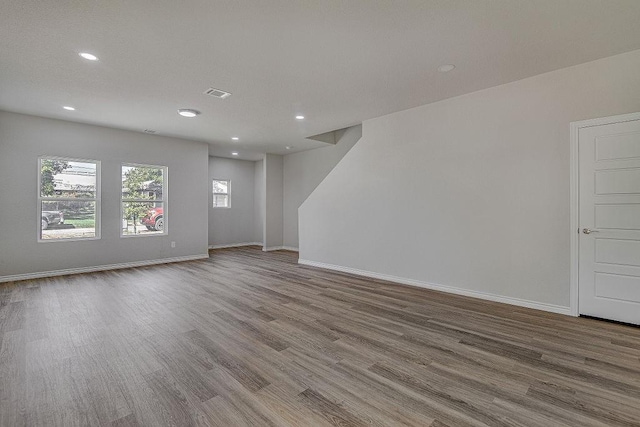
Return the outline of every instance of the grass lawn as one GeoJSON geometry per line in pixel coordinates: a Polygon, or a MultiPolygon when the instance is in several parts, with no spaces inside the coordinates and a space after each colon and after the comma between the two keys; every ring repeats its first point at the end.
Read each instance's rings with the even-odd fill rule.
{"type": "Polygon", "coordinates": [[[64,225],[70,225],[76,228],[91,228],[95,227],[95,219],[93,211],[87,212],[69,213],[65,212],[65,218],[64,225]]]}
{"type": "Polygon", "coordinates": [[[95,221],[93,218],[89,219],[69,219],[65,218],[65,220],[64,224],[67,225],[71,225],[75,227],[76,228],[91,228],[95,227],[95,221]]]}

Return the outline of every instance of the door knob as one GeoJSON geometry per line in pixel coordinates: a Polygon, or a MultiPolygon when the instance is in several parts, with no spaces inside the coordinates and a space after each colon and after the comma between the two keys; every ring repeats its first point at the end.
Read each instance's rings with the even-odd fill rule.
{"type": "Polygon", "coordinates": [[[583,228],[582,232],[585,234],[589,234],[597,232],[599,232],[598,230],[594,230],[587,228],[583,228]]]}

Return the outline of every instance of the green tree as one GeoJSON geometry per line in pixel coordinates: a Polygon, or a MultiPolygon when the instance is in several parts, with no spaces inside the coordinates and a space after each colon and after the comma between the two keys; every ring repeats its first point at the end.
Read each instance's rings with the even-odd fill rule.
{"type": "Polygon", "coordinates": [[[124,213],[125,219],[133,221],[134,233],[137,233],[137,224],[139,219],[144,217],[152,207],[152,201],[162,194],[162,187],[163,181],[162,170],[158,168],[133,167],[124,173],[123,188],[126,194],[125,199],[124,213]]]}
{"type": "Polygon", "coordinates": [[[45,159],[41,160],[41,196],[51,196],[55,195],[54,175],[59,174],[69,167],[68,162],[64,161],[45,159]]]}

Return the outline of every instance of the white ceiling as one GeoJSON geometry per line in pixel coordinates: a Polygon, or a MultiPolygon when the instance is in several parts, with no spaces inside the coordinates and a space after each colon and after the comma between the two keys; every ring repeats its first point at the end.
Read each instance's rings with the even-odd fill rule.
{"type": "Polygon", "coordinates": [[[0,109],[134,130],[154,129],[160,134],[209,142],[211,154],[229,157],[232,150],[240,151],[240,158],[256,160],[265,152],[282,154],[326,145],[306,137],[360,123],[374,117],[623,52],[640,49],[640,0],[201,0],[72,1],[0,0],[0,109]],[[232,92],[230,99],[221,100],[201,94],[210,86],[232,92]],[[185,119],[176,114],[178,107],[202,110],[201,117],[185,119]],[[77,52],[92,52],[101,59],[94,63],[79,58],[77,52]],[[456,69],[446,74],[436,72],[440,64],[456,64],[456,69]],[[62,105],[75,105],[76,112],[63,111],[62,105]],[[305,121],[295,121],[295,114],[305,114],[305,121]],[[232,135],[241,138],[238,143],[231,142],[232,135]]]}

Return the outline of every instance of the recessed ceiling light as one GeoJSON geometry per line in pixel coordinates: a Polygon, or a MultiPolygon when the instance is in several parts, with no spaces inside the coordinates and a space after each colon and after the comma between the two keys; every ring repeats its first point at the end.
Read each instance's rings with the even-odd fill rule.
{"type": "Polygon", "coordinates": [[[451,64],[447,64],[443,65],[442,64],[439,68],[438,66],[438,71],[441,72],[445,73],[450,71],[454,69],[455,67],[455,65],[451,64]]]}
{"type": "Polygon", "coordinates": [[[232,152],[231,154],[234,156],[238,156],[239,153],[237,152],[232,152]]]}
{"type": "Polygon", "coordinates": [[[289,150],[293,147],[289,146],[286,146],[285,149],[287,150],[289,150]]]}
{"type": "Polygon", "coordinates": [[[78,54],[85,59],[92,61],[96,61],[98,60],[97,56],[94,55],[90,53],[84,52],[78,54]]]}
{"type": "Polygon", "coordinates": [[[201,112],[193,109],[179,109],[178,112],[178,114],[184,117],[192,118],[197,116],[197,115],[201,114],[201,112]]]}
{"type": "Polygon", "coordinates": [[[298,115],[294,117],[298,120],[303,120],[305,117],[302,115],[298,115]]]}
{"type": "Polygon", "coordinates": [[[235,141],[238,141],[240,139],[237,137],[232,137],[231,139],[235,141]]]}
{"type": "Polygon", "coordinates": [[[71,106],[63,106],[63,109],[70,111],[75,111],[75,108],[71,106]]]}

